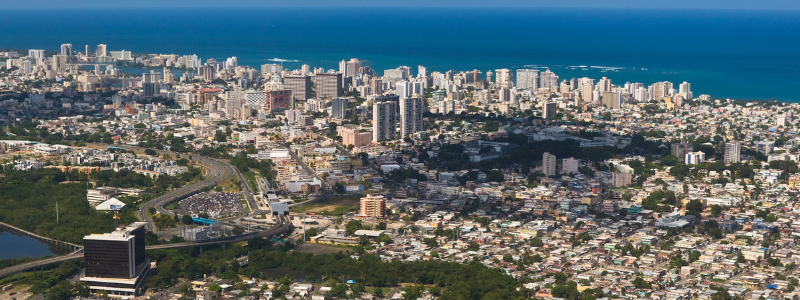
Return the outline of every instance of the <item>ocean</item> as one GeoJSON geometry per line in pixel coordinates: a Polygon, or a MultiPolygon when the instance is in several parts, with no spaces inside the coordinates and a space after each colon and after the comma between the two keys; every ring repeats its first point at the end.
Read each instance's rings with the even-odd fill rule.
{"type": "Polygon", "coordinates": [[[610,78],[614,84],[642,82],[648,85],[656,81],[691,82],[693,93],[740,99],[775,99],[783,101],[800,101],[800,11],[683,10],[624,9],[394,8],[140,8],[136,9],[0,9],[0,48],[14,48],[58,50],[61,43],[70,43],[80,52],[88,43],[93,51],[97,44],[107,44],[109,50],[129,50],[135,53],[196,54],[205,62],[208,58],[223,59],[235,55],[241,64],[257,67],[275,58],[286,59],[285,68],[299,68],[302,64],[338,70],[338,61],[359,58],[382,75],[383,70],[405,65],[417,72],[417,65],[424,65],[429,71],[466,70],[479,69],[484,72],[500,68],[516,69],[530,67],[549,68],[563,79],[574,77],[610,78]]]}

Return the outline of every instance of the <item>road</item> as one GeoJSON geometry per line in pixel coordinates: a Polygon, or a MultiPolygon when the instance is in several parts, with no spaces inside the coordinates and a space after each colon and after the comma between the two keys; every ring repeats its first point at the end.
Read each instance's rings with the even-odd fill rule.
{"type": "Polygon", "coordinates": [[[290,149],[289,148],[289,153],[295,161],[299,164],[311,175],[315,177],[322,182],[323,190],[332,190],[332,187],[329,185],[327,181],[318,176],[316,171],[306,164],[303,160],[298,157],[296,153],[290,149]]]}
{"type": "MultiPolygon", "coordinates": [[[[236,169],[225,161],[196,155],[185,155],[186,158],[199,163],[208,171],[208,175],[202,181],[190,184],[170,191],[141,205],[136,215],[142,220],[147,222],[148,229],[152,231],[156,230],[154,222],[148,215],[147,210],[153,206],[159,213],[172,214],[163,208],[167,203],[178,200],[197,193],[205,187],[212,187],[229,178],[234,174],[237,174],[243,186],[243,190],[255,213],[258,211],[258,207],[253,199],[252,194],[243,177],[236,169]]],[[[271,228],[263,231],[246,234],[241,236],[198,243],[194,242],[151,246],[146,249],[163,249],[216,244],[243,241],[259,236],[268,236],[282,233],[291,228],[291,223],[282,221],[271,228]]],[[[0,270],[0,278],[30,269],[64,261],[83,258],[82,249],[70,254],[31,262],[14,266],[0,270]]],[[[147,148],[123,145],[113,145],[123,149],[143,152],[147,148]]],[[[154,150],[160,155],[166,154],[173,155],[177,153],[160,150],[154,150]]],[[[107,147],[110,145],[104,144],[89,143],[88,146],[99,147],[107,147]]]]}
{"type": "MultiPolygon", "coordinates": [[[[138,218],[148,223],[148,230],[155,232],[158,231],[153,221],[150,217],[147,211],[150,207],[154,207],[158,213],[171,215],[173,214],[162,207],[168,203],[179,200],[197,193],[205,187],[212,187],[229,178],[235,173],[242,177],[235,168],[226,162],[216,159],[206,157],[194,154],[184,154],[183,157],[198,163],[209,172],[204,180],[181,187],[170,191],[141,205],[137,212],[138,218]]],[[[113,145],[113,146],[129,150],[142,152],[150,148],[146,148],[124,145],[113,145]]],[[[156,151],[159,155],[174,155],[179,153],[169,151],[149,149],[156,151]]],[[[97,147],[107,147],[110,145],[90,143],[86,145],[97,147]]]]}
{"type": "MultiPolygon", "coordinates": [[[[231,243],[248,240],[257,237],[270,237],[282,234],[292,228],[291,221],[282,217],[276,225],[266,230],[238,236],[202,242],[189,242],[169,244],[147,246],[146,250],[170,249],[175,248],[189,247],[220,244],[225,243],[231,243]]],[[[17,265],[0,270],[0,278],[6,277],[16,273],[46,265],[57,263],[69,260],[82,259],[83,255],[82,251],[77,251],[70,254],[52,258],[45,259],[17,265]]]]}

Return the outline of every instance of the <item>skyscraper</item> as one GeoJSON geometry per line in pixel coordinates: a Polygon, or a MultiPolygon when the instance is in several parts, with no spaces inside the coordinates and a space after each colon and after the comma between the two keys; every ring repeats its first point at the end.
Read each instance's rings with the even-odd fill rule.
{"type": "Polygon", "coordinates": [[[422,98],[407,98],[400,100],[400,111],[401,133],[401,137],[408,137],[409,135],[422,130],[422,115],[423,113],[422,98]]]}
{"type": "Polygon", "coordinates": [[[346,113],[348,104],[348,99],[340,98],[333,98],[332,100],[332,104],[331,117],[335,119],[343,119],[346,117],[346,113]]]}
{"type": "Polygon", "coordinates": [[[294,99],[304,101],[310,98],[312,90],[311,77],[303,75],[288,75],[283,78],[284,81],[283,84],[285,88],[291,90],[294,97],[294,99]]]}
{"type": "Polygon", "coordinates": [[[72,44],[62,44],[61,47],[61,55],[69,56],[73,54],[73,48],[72,44]]]}
{"type": "Polygon", "coordinates": [[[401,81],[396,82],[396,95],[400,97],[401,100],[410,97],[412,94],[412,86],[411,82],[405,80],[401,80],[401,81]]]}
{"type": "Polygon", "coordinates": [[[726,163],[737,163],[741,161],[741,143],[737,141],[732,142],[728,142],[725,144],[724,161],[726,163]]]}
{"type": "Polygon", "coordinates": [[[343,72],[345,77],[349,76],[353,76],[354,74],[361,73],[362,66],[362,62],[359,60],[355,58],[351,58],[350,61],[346,62],[344,72],[343,72]]]}
{"type": "Polygon", "coordinates": [[[425,67],[421,65],[418,65],[418,73],[417,77],[427,77],[427,71],[425,67]]]}
{"type": "Polygon", "coordinates": [[[390,139],[395,139],[396,133],[396,126],[397,122],[396,118],[397,110],[397,102],[389,99],[397,97],[386,96],[376,97],[373,107],[373,141],[378,142],[390,139]]]}
{"type": "Polygon", "coordinates": [[[534,85],[534,79],[536,79],[536,83],[538,84],[539,71],[535,69],[518,69],[516,73],[517,77],[516,78],[516,87],[519,89],[536,89],[539,87],[534,85]]]}
{"type": "Polygon", "coordinates": [[[97,50],[95,54],[96,57],[102,57],[107,56],[107,46],[104,44],[100,44],[97,46],[97,50]]]}
{"type": "Polygon", "coordinates": [[[546,151],[543,155],[543,164],[542,164],[544,176],[554,176],[557,174],[556,169],[556,156],[552,155],[547,152],[546,151]]]}
{"type": "Polygon", "coordinates": [[[546,88],[557,87],[558,85],[558,81],[559,77],[554,73],[548,69],[544,72],[541,72],[539,75],[540,82],[539,83],[539,87],[546,88]]]}
{"type": "Polygon", "coordinates": [[[145,228],[146,222],[136,222],[110,233],[89,235],[84,237],[84,254],[85,274],[80,280],[87,283],[91,293],[97,293],[101,291],[112,291],[115,296],[133,297],[142,295],[145,289],[144,284],[149,266],[149,260],[145,255],[145,228]]]}
{"type": "Polygon", "coordinates": [[[28,56],[32,57],[36,59],[44,59],[45,57],[45,50],[39,49],[30,49],[29,52],[28,56]]]}
{"type": "Polygon", "coordinates": [[[293,108],[292,94],[292,90],[286,89],[280,90],[273,90],[265,91],[265,101],[264,110],[270,113],[279,113],[293,108]]]}
{"type": "Polygon", "coordinates": [[[620,109],[622,102],[621,95],[619,92],[605,91],[607,92],[602,92],[602,105],[610,109],[620,109]]]}
{"type": "Polygon", "coordinates": [[[509,69],[497,69],[495,70],[496,74],[496,83],[497,87],[506,88],[510,89],[513,85],[513,83],[511,73],[509,69]]]}
{"type": "Polygon", "coordinates": [[[676,143],[671,145],[671,154],[675,156],[679,159],[685,163],[685,155],[693,150],[692,144],[685,143],[687,142],[685,141],[681,141],[680,143],[676,143]]]}
{"type": "Polygon", "coordinates": [[[66,58],[68,58],[64,55],[54,55],[53,58],[53,63],[52,68],[56,73],[57,74],[61,74],[65,72],[66,70],[66,58]]]}
{"type": "Polygon", "coordinates": [[[155,72],[151,70],[149,73],[144,73],[142,82],[143,94],[144,97],[152,97],[155,95],[160,93],[160,82],[159,84],[161,74],[155,72]]]}
{"type": "Polygon", "coordinates": [[[557,103],[553,102],[545,102],[547,103],[543,103],[542,116],[543,119],[550,119],[554,117],[556,113],[557,103]]]}
{"type": "Polygon", "coordinates": [[[598,90],[602,92],[608,92],[612,90],[612,87],[611,80],[606,77],[602,77],[598,82],[598,90]]]}
{"type": "Polygon", "coordinates": [[[693,95],[691,91],[691,84],[687,82],[684,81],[683,83],[679,85],[679,94],[683,99],[687,100],[691,100],[693,97],[693,95]]]}
{"type": "Polygon", "coordinates": [[[319,73],[315,75],[315,80],[316,96],[321,98],[326,97],[339,97],[343,95],[342,82],[342,73],[319,73]]]}
{"type": "Polygon", "coordinates": [[[581,95],[581,99],[586,103],[591,104],[595,99],[593,98],[595,85],[594,84],[594,79],[584,77],[579,80],[579,87],[581,95]]]}

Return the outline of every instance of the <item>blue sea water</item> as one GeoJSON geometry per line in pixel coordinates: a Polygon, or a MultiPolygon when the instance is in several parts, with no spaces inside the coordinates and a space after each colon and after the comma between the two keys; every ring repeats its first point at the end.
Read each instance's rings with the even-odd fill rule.
{"type": "Polygon", "coordinates": [[[196,54],[203,59],[237,56],[241,64],[257,66],[275,58],[289,59],[285,67],[296,68],[303,64],[338,70],[338,61],[355,57],[362,60],[379,72],[402,65],[427,67],[429,71],[514,69],[532,65],[551,69],[562,78],[607,76],[617,85],[628,81],[649,84],[656,81],[691,82],[694,93],[741,99],[776,99],[784,101],[800,101],[800,11],[790,11],[606,9],[362,8],[159,8],[155,9],[82,9],[62,10],[26,9],[0,10],[0,48],[40,48],[57,50],[62,43],[72,43],[79,52],[87,45],[107,44],[110,50],[130,50],[136,53],[196,54]]]}

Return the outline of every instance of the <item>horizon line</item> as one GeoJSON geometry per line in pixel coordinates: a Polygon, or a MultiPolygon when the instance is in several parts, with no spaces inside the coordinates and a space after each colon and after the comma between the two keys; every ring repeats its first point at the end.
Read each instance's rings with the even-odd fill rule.
{"type": "Polygon", "coordinates": [[[45,7],[33,6],[13,6],[0,8],[0,11],[5,10],[18,10],[22,9],[39,10],[66,10],[89,9],[129,9],[164,8],[199,9],[206,9],[210,8],[219,9],[238,9],[257,8],[261,9],[266,8],[282,9],[291,8],[322,8],[329,9],[333,8],[350,9],[378,9],[382,8],[393,9],[401,8],[404,9],[440,9],[444,8],[451,9],[568,9],[591,10],[653,10],[676,11],[694,10],[715,11],[777,11],[782,12],[789,11],[791,12],[800,11],[800,7],[793,8],[733,7],[651,7],[607,6],[529,6],[507,5],[493,6],[471,5],[462,6],[444,5],[417,6],[413,5],[361,5],[357,6],[343,5],[296,5],[292,6],[288,5],[234,5],[230,6],[208,5],[200,5],[193,7],[188,7],[177,5],[159,5],[155,6],[137,5],[121,5],[119,6],[49,6],[45,7]]]}

